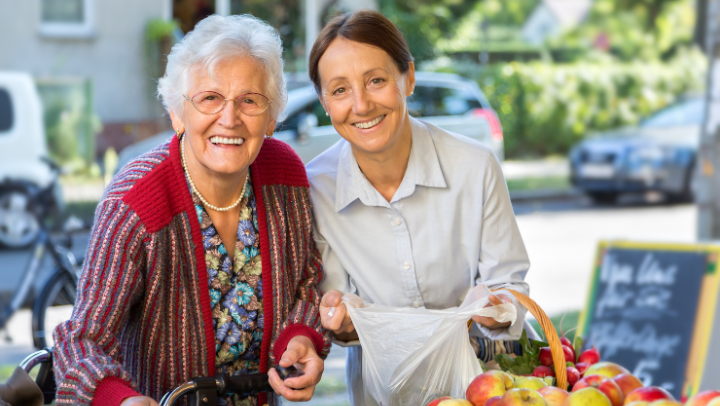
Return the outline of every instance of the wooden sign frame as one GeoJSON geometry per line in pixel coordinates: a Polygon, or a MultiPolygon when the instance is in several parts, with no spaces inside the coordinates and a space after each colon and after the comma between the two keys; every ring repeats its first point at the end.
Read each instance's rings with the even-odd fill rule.
{"type": "Polygon", "coordinates": [[[699,297],[698,309],[695,318],[684,382],[682,386],[682,401],[698,393],[703,378],[713,327],[713,323],[720,285],[720,246],[708,244],[685,244],[647,243],[620,241],[601,241],[598,246],[593,267],[592,276],[588,291],[586,305],[581,314],[577,329],[583,337],[587,337],[589,327],[588,322],[588,315],[594,311],[597,288],[603,259],[607,250],[611,248],[634,250],[688,252],[705,252],[708,256],[707,268],[702,280],[699,297]]]}

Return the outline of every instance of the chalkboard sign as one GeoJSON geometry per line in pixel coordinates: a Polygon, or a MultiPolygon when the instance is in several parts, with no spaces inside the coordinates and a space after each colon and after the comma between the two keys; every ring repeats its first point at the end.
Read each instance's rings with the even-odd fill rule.
{"type": "Polygon", "coordinates": [[[597,346],[603,360],[617,363],[628,369],[646,385],[659,386],[666,389],[678,399],[684,399],[696,393],[701,379],[703,363],[707,349],[718,287],[717,266],[719,247],[713,246],[619,243],[602,242],[599,247],[587,305],[580,322],[580,330],[588,345],[597,346]]]}

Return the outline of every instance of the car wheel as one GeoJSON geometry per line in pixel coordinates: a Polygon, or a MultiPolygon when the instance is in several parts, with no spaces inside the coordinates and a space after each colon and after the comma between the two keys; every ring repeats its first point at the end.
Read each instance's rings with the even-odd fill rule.
{"type": "Polygon", "coordinates": [[[619,193],[615,192],[589,192],[588,194],[589,196],[595,204],[605,205],[610,204],[616,204],[619,193]]]}
{"type": "Polygon", "coordinates": [[[0,245],[10,248],[21,248],[26,247],[33,243],[39,235],[40,227],[37,219],[30,210],[30,202],[28,196],[21,192],[17,191],[8,191],[0,194],[0,245]]]}
{"type": "Polygon", "coordinates": [[[683,185],[683,189],[681,192],[668,195],[668,200],[673,203],[690,203],[694,202],[697,189],[697,177],[698,167],[694,160],[686,171],[685,179],[683,185]]]}

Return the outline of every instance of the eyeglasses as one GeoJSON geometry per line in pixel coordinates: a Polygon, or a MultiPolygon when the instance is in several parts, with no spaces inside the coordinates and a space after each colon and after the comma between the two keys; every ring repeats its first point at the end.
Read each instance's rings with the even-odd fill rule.
{"type": "Polygon", "coordinates": [[[261,114],[267,110],[272,101],[263,95],[258,93],[249,93],[242,95],[235,99],[227,99],[222,95],[218,93],[210,91],[205,91],[196,94],[191,98],[186,95],[183,95],[187,100],[191,101],[194,107],[200,112],[204,114],[210,115],[218,113],[223,109],[228,101],[232,101],[236,102],[236,106],[239,107],[242,113],[252,116],[261,114]]]}

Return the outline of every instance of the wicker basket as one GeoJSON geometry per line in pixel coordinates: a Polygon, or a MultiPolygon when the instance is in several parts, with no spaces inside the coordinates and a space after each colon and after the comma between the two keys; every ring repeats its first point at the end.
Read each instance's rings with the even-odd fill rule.
{"type": "Polygon", "coordinates": [[[531,298],[524,294],[513,290],[506,290],[514,295],[518,302],[524,306],[538,321],[544,333],[552,353],[553,363],[555,367],[556,381],[556,386],[567,391],[567,380],[566,363],[561,343],[556,330],[549,318],[543,310],[531,298]]]}

